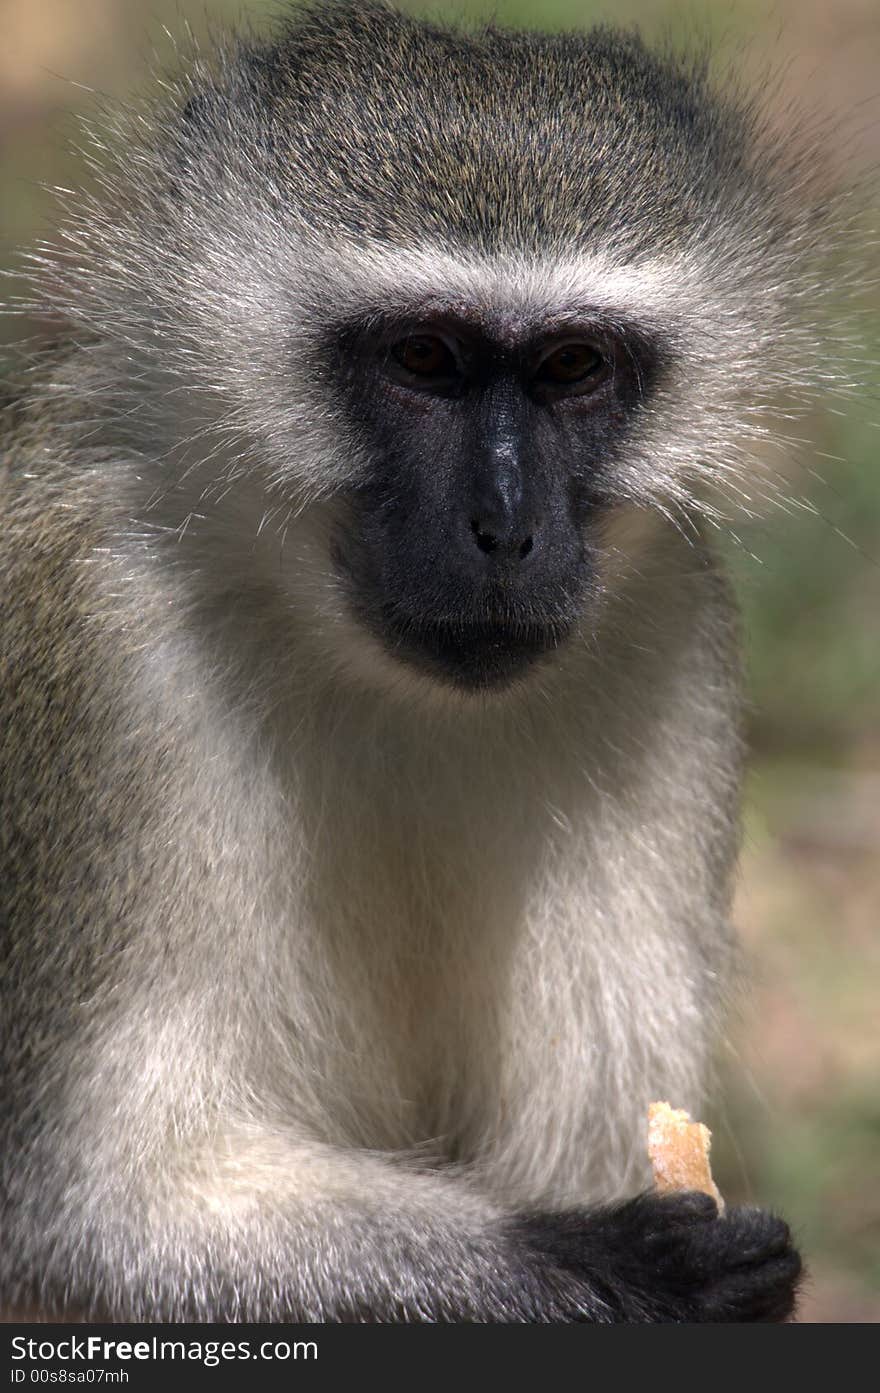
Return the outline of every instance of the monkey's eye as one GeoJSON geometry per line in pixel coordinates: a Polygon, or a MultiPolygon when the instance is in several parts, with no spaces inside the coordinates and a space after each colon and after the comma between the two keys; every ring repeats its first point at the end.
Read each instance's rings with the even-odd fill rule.
{"type": "Polygon", "coordinates": [[[581,342],[567,342],[556,347],[546,354],[539,363],[534,377],[537,382],[548,386],[577,391],[586,389],[604,379],[607,364],[601,353],[590,344],[581,342]]]}
{"type": "Polygon", "coordinates": [[[396,363],[412,376],[425,379],[446,379],[456,376],[458,372],[458,365],[454,354],[444,339],[434,335],[412,335],[398,341],[391,347],[391,354],[396,363]]]}

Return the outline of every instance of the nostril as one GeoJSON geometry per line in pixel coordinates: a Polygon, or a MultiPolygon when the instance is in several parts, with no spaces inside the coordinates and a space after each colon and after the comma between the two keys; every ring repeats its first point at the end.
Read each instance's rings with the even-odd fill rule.
{"type": "Polygon", "coordinates": [[[498,539],[496,536],[482,528],[479,521],[475,519],[471,521],[471,528],[474,534],[476,542],[481,551],[487,554],[493,553],[498,548],[498,539]]]}
{"type": "Polygon", "coordinates": [[[503,549],[505,555],[511,559],[515,556],[523,561],[534,549],[534,537],[530,534],[518,544],[514,537],[508,539],[502,530],[500,535],[485,525],[479,518],[471,519],[470,527],[477,545],[484,554],[491,555],[503,549]]]}

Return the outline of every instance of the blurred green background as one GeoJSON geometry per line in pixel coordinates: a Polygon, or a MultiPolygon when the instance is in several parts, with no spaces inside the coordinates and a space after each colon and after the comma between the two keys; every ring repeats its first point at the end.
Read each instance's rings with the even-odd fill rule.
{"type": "MultiPolygon", "coordinates": [[[[875,386],[846,401],[823,402],[797,431],[811,442],[780,461],[793,503],[725,539],[747,615],[753,757],[737,918],[750,957],[752,991],[724,1051],[722,1101],[714,1116],[718,1181],[730,1199],[757,1199],[786,1213],[808,1255],[812,1274],[802,1313],[803,1320],[880,1320],[880,551],[880,473],[876,369],[865,369],[875,386]]],[[[275,0],[0,0],[0,267],[15,268],[15,247],[50,229],[56,210],[42,183],[73,184],[84,177],[69,143],[78,139],[74,115],[91,105],[90,89],[117,97],[138,86],[155,46],[168,55],[164,24],[174,33],[245,15],[256,22],[283,7],[275,0]]],[[[778,0],[777,4],[706,2],[690,10],[658,0],[554,0],[545,4],[442,2],[404,7],[441,16],[556,28],[602,21],[636,22],[649,34],[698,34],[763,84],[768,65],[775,75],[769,89],[781,122],[829,115],[832,159],[871,179],[880,155],[880,0],[778,0]]],[[[880,291],[867,290],[854,328],[876,363],[880,341],[880,291]]],[[[14,336],[40,329],[0,318],[0,359],[12,355],[14,336]]]]}

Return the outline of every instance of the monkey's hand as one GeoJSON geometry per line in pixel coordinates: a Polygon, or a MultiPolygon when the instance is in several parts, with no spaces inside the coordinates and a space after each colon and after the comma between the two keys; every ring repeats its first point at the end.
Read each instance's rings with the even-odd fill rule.
{"type": "Polygon", "coordinates": [[[597,1298],[608,1311],[597,1319],[617,1322],[781,1322],[792,1314],[802,1265],[785,1222],[759,1209],[733,1208],[720,1218],[714,1199],[702,1193],[686,1192],[665,1196],[649,1193],[617,1205],[594,1210],[536,1214],[516,1219],[517,1234],[552,1265],[578,1279],[591,1292],[586,1319],[595,1320],[597,1298]]]}

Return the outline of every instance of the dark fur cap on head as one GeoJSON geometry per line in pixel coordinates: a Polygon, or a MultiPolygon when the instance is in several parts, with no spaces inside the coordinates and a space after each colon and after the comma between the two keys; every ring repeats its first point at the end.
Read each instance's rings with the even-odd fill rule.
{"type": "Polygon", "coordinates": [[[591,244],[598,236],[624,254],[711,237],[719,202],[735,202],[744,218],[755,195],[754,222],[766,238],[783,209],[768,205],[767,154],[755,153],[754,117],[746,105],[712,94],[703,58],[651,53],[636,34],[607,28],[555,36],[488,28],[467,34],[419,21],[372,0],[339,0],[296,11],[273,43],[247,46],[244,65],[207,100],[217,116],[246,108],[256,114],[276,178],[292,199],[343,232],[411,243],[414,239],[529,249],[591,244]]]}

